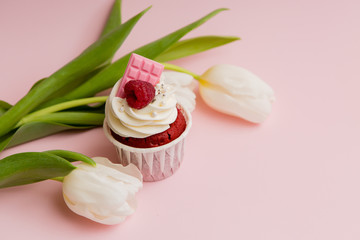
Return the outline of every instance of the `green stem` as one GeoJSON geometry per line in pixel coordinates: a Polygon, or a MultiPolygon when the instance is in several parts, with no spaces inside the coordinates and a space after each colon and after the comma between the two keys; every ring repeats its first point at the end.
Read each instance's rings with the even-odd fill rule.
{"type": "Polygon", "coordinates": [[[193,76],[194,79],[199,80],[200,80],[200,75],[194,73],[184,68],[180,67],[179,66],[167,63],[160,63],[164,65],[165,69],[170,70],[176,71],[178,72],[182,72],[190,75],[193,76]]]}
{"type": "Polygon", "coordinates": [[[101,103],[106,101],[107,97],[108,96],[103,96],[99,97],[95,97],[80,99],[70,101],[58,104],[39,110],[28,115],[21,119],[15,127],[15,128],[19,127],[24,124],[28,123],[37,118],[44,115],[64,110],[76,107],[93,103],[101,103]]]}
{"type": "Polygon", "coordinates": [[[96,125],[94,126],[102,125],[105,115],[104,113],[81,112],[75,111],[66,111],[64,112],[57,112],[48,114],[41,116],[36,117],[36,119],[31,120],[33,121],[48,122],[75,125],[81,126],[88,125],[96,125]]]}
{"type": "Polygon", "coordinates": [[[64,177],[56,177],[54,178],[49,179],[52,180],[60,182],[63,182],[64,177]]]}

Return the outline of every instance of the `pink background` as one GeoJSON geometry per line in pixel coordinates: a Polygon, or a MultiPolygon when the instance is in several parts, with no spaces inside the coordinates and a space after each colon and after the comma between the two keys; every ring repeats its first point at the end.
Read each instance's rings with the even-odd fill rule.
{"type": "MultiPolygon", "coordinates": [[[[302,1],[279,0],[271,1],[230,0],[184,1],[150,0],[135,1],[123,0],[123,20],[127,19],[150,5],[154,6],[140,21],[117,55],[118,57],[132,49],[153,40],[185,25],[219,7],[229,7],[231,11],[223,12],[187,36],[214,35],[234,35],[242,37],[242,41],[174,62],[200,74],[214,64],[228,63],[244,67],[254,72],[274,88],[277,99],[270,117],[260,126],[218,113],[207,107],[198,95],[196,109],[193,113],[193,127],[187,139],[186,156],[183,165],[175,175],[161,182],[146,183],[138,195],[138,211],[123,224],[107,227],[73,214],[63,202],[60,183],[51,181],[0,190],[0,227],[2,239],[230,239],[272,239],[276,240],[303,239],[360,239],[360,202],[359,183],[360,153],[359,142],[360,130],[359,89],[360,37],[359,22],[360,2],[355,0],[333,1],[308,0],[302,1]]],[[[46,0],[20,1],[0,0],[0,99],[14,103],[23,96],[35,81],[52,73],[73,58],[96,39],[99,34],[112,5],[112,0],[76,0],[53,1],[46,0]]],[[[115,150],[103,135],[102,128],[88,131],[63,133],[7,150],[0,154],[1,158],[17,152],[62,149],[77,151],[92,156],[105,156],[115,160],[115,150]]]]}

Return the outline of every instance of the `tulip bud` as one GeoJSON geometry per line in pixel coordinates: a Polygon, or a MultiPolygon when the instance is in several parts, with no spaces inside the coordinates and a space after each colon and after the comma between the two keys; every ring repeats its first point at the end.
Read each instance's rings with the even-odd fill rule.
{"type": "Polygon", "coordinates": [[[76,169],[72,171],[69,175],[65,176],[63,182],[63,193],[64,199],[67,205],[73,212],[97,222],[109,225],[116,224],[124,221],[126,217],[134,213],[136,206],[135,194],[142,186],[142,175],[135,165],[131,164],[125,167],[119,164],[113,164],[108,159],[98,157],[92,159],[97,163],[95,167],[85,163],[78,164],[76,169]]]}
{"type": "Polygon", "coordinates": [[[200,94],[205,102],[211,107],[218,111],[231,115],[242,118],[250,122],[259,123],[263,122],[271,112],[271,103],[275,100],[274,93],[271,87],[254,74],[245,69],[235,66],[222,64],[213,66],[200,77],[200,83],[199,88],[200,94]]]}

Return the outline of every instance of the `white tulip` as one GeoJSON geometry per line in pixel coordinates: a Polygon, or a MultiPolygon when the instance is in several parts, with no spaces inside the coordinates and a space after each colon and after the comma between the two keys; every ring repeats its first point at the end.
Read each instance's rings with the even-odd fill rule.
{"type": "Polygon", "coordinates": [[[64,199],[67,205],[73,212],[97,222],[108,225],[117,224],[125,220],[126,217],[134,213],[136,206],[135,194],[142,186],[142,175],[135,165],[131,164],[125,167],[119,164],[113,164],[106,158],[97,157],[93,160],[97,163],[95,167],[85,163],[78,164],[76,169],[72,171],[69,175],[65,176],[63,182],[63,193],[64,199]]]}
{"type": "Polygon", "coordinates": [[[235,66],[223,64],[213,66],[202,75],[200,77],[200,83],[199,88],[200,94],[205,102],[211,107],[221,112],[238,117],[240,117],[251,122],[260,123],[264,121],[270,113],[272,102],[275,100],[274,93],[271,87],[254,74],[245,69],[235,66]]]}

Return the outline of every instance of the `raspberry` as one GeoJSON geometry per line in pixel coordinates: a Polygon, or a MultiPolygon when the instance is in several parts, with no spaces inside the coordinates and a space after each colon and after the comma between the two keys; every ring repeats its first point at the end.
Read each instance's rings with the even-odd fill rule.
{"type": "Polygon", "coordinates": [[[155,89],[153,85],[151,83],[139,80],[132,80],[128,82],[127,82],[124,88],[125,96],[127,102],[130,107],[137,109],[141,109],[145,107],[154,99],[155,95],[155,89]]]}

